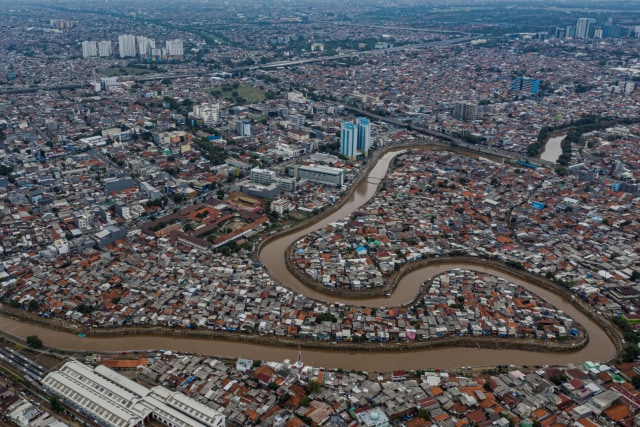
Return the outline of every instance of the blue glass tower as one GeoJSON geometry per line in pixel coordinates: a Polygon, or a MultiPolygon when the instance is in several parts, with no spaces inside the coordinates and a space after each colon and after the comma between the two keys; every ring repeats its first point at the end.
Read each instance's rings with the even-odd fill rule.
{"type": "Polygon", "coordinates": [[[371,126],[369,121],[367,118],[359,117],[356,119],[357,133],[357,150],[361,152],[365,157],[368,156],[371,145],[371,135],[370,137],[371,126]]]}
{"type": "Polygon", "coordinates": [[[347,121],[343,121],[341,127],[341,136],[340,153],[345,156],[351,160],[356,159],[357,143],[357,132],[355,124],[351,122],[347,121]]]}

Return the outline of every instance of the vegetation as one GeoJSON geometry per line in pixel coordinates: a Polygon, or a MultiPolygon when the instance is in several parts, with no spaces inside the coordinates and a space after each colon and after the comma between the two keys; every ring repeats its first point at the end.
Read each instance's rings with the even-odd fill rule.
{"type": "Polygon", "coordinates": [[[604,129],[619,124],[629,124],[638,122],[639,118],[631,119],[627,118],[601,117],[593,115],[589,115],[580,119],[558,126],[545,126],[539,131],[536,142],[531,144],[527,148],[527,156],[536,156],[540,154],[552,133],[564,130],[568,131],[561,144],[562,150],[562,154],[558,159],[557,163],[563,166],[567,166],[571,158],[571,148],[572,144],[577,144],[583,134],[596,130],[604,129]]]}
{"type": "Polygon", "coordinates": [[[321,313],[316,316],[316,323],[320,323],[326,321],[332,322],[333,323],[337,321],[337,319],[333,314],[329,313],[321,313]]]}
{"type": "Polygon", "coordinates": [[[224,85],[217,87],[202,89],[200,90],[203,92],[209,93],[217,97],[236,104],[255,103],[264,101],[266,99],[270,99],[275,96],[273,93],[257,88],[245,85],[241,85],[236,82],[231,85],[224,85]]]}
{"type": "Polygon", "coordinates": [[[567,380],[567,376],[563,373],[557,373],[557,374],[550,376],[549,379],[552,382],[556,385],[560,385],[561,384],[567,380]]]}
{"type": "Polygon", "coordinates": [[[624,339],[628,342],[627,347],[623,350],[622,355],[622,362],[634,362],[639,355],[640,357],[640,350],[637,345],[640,340],[640,333],[634,332],[634,331],[624,317],[620,316],[615,316],[612,320],[615,325],[622,331],[624,339]]]}
{"type": "Polygon", "coordinates": [[[9,175],[13,172],[13,168],[9,166],[4,165],[0,165],[0,176],[5,176],[9,175]]]}
{"type": "Polygon", "coordinates": [[[35,335],[30,335],[32,336],[27,336],[26,341],[28,346],[35,349],[39,349],[42,348],[43,344],[42,340],[37,336],[35,335]]]}
{"type": "Polygon", "coordinates": [[[229,156],[229,154],[227,150],[217,145],[215,145],[205,139],[196,142],[197,149],[201,152],[202,156],[208,160],[214,165],[220,165],[224,164],[229,156]]]}
{"type": "Polygon", "coordinates": [[[49,400],[51,407],[52,410],[56,412],[60,412],[63,410],[63,406],[59,396],[55,395],[52,395],[49,400]]]}
{"type": "Polygon", "coordinates": [[[128,66],[121,67],[113,65],[103,70],[98,71],[100,74],[106,77],[120,76],[133,75],[140,75],[156,73],[163,73],[167,71],[162,68],[150,66],[149,68],[144,67],[140,66],[130,66],[133,64],[129,64],[128,66]]]}
{"type": "Polygon", "coordinates": [[[311,394],[317,393],[321,390],[321,386],[318,382],[314,380],[311,380],[307,383],[306,388],[307,392],[311,394]]]}
{"type": "Polygon", "coordinates": [[[83,314],[88,314],[94,311],[95,309],[95,307],[91,305],[83,303],[79,305],[78,305],[75,310],[83,314]]]}

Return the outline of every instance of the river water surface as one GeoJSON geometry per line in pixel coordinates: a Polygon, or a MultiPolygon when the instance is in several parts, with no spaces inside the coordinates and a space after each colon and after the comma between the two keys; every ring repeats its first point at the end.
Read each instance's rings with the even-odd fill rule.
{"type": "Polygon", "coordinates": [[[556,136],[552,137],[547,140],[544,150],[540,156],[540,159],[554,163],[556,163],[558,159],[562,153],[562,149],[561,144],[566,136],[566,134],[556,136]]]}
{"type": "MultiPolygon", "coordinates": [[[[363,299],[358,300],[337,298],[308,288],[297,280],[286,268],[284,258],[285,249],[296,239],[331,222],[344,218],[372,198],[395,153],[388,153],[382,156],[369,175],[356,189],[345,205],[326,218],[298,232],[276,239],[264,246],[259,255],[260,259],[275,279],[280,281],[296,292],[320,300],[375,307],[387,307],[409,303],[416,297],[422,283],[431,277],[455,268],[461,268],[492,273],[525,287],[556,306],[585,327],[589,334],[590,343],[580,351],[569,353],[543,353],[514,350],[459,348],[443,348],[405,352],[347,352],[328,349],[324,351],[303,349],[303,361],[308,364],[330,368],[356,369],[366,371],[388,371],[394,369],[452,368],[464,366],[493,366],[501,364],[532,365],[542,364],[559,365],[589,361],[608,361],[616,355],[614,344],[604,331],[570,303],[557,295],[494,269],[454,264],[445,264],[418,269],[405,276],[394,293],[389,298],[363,299]]],[[[297,349],[225,341],[161,336],[128,336],[113,338],[80,338],[73,334],[56,331],[0,317],[0,329],[18,336],[38,335],[46,345],[68,350],[117,351],[160,349],[189,352],[218,356],[277,361],[297,359],[297,349]]]]}

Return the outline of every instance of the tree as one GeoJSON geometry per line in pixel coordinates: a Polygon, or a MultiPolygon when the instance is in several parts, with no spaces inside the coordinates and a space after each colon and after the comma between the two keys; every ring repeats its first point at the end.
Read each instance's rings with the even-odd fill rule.
{"type": "Polygon", "coordinates": [[[318,393],[321,389],[321,385],[315,380],[311,380],[307,383],[306,388],[307,392],[311,393],[309,394],[318,393]]]}
{"type": "Polygon", "coordinates": [[[431,416],[429,411],[425,409],[420,409],[417,411],[417,415],[418,417],[428,421],[431,419],[431,416]]]}
{"type": "Polygon", "coordinates": [[[34,349],[38,349],[42,348],[43,344],[42,340],[37,336],[35,335],[30,335],[32,336],[27,336],[26,341],[28,346],[34,348],[34,349]]]}
{"type": "Polygon", "coordinates": [[[640,375],[634,375],[632,378],[632,384],[636,389],[640,389],[640,375]]]}
{"type": "Polygon", "coordinates": [[[52,395],[49,401],[51,406],[52,410],[56,412],[61,412],[63,408],[62,402],[60,400],[59,396],[55,395],[52,395]]]}
{"type": "Polygon", "coordinates": [[[326,321],[332,322],[333,323],[337,321],[337,319],[333,314],[329,313],[321,313],[316,316],[316,324],[326,321]]]}
{"type": "Polygon", "coordinates": [[[290,394],[286,393],[279,397],[279,402],[281,405],[285,403],[289,400],[290,400],[292,396],[290,394]]]}
{"type": "Polygon", "coordinates": [[[39,302],[35,299],[33,299],[29,301],[29,311],[37,311],[39,307],[39,302]]]}
{"type": "Polygon", "coordinates": [[[568,169],[564,166],[559,166],[555,168],[555,170],[556,174],[560,176],[567,176],[568,174],[568,169]]]}
{"type": "Polygon", "coordinates": [[[629,343],[624,351],[622,355],[622,358],[623,362],[627,363],[634,362],[636,359],[640,354],[640,349],[635,344],[631,343],[629,343]]]}

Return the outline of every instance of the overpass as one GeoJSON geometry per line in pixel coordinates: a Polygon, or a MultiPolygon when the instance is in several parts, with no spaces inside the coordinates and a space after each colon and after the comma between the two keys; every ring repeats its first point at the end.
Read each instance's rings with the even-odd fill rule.
{"type": "Polygon", "coordinates": [[[326,56],[285,61],[278,61],[265,64],[234,68],[229,72],[239,72],[273,68],[293,66],[298,65],[311,63],[353,58],[365,55],[379,55],[392,52],[415,50],[431,47],[459,44],[469,42],[477,38],[477,36],[468,35],[454,39],[421,43],[411,44],[384,49],[377,49],[373,50],[352,52],[338,55],[326,56]]]}
{"type": "Polygon", "coordinates": [[[362,116],[420,133],[421,134],[428,135],[438,139],[448,141],[449,145],[458,146],[467,150],[475,152],[481,155],[499,156],[514,162],[523,162],[540,167],[552,169],[556,167],[556,164],[536,158],[532,158],[502,149],[472,144],[460,138],[444,133],[403,122],[399,120],[378,115],[368,111],[349,106],[345,106],[346,109],[362,116]]]}

